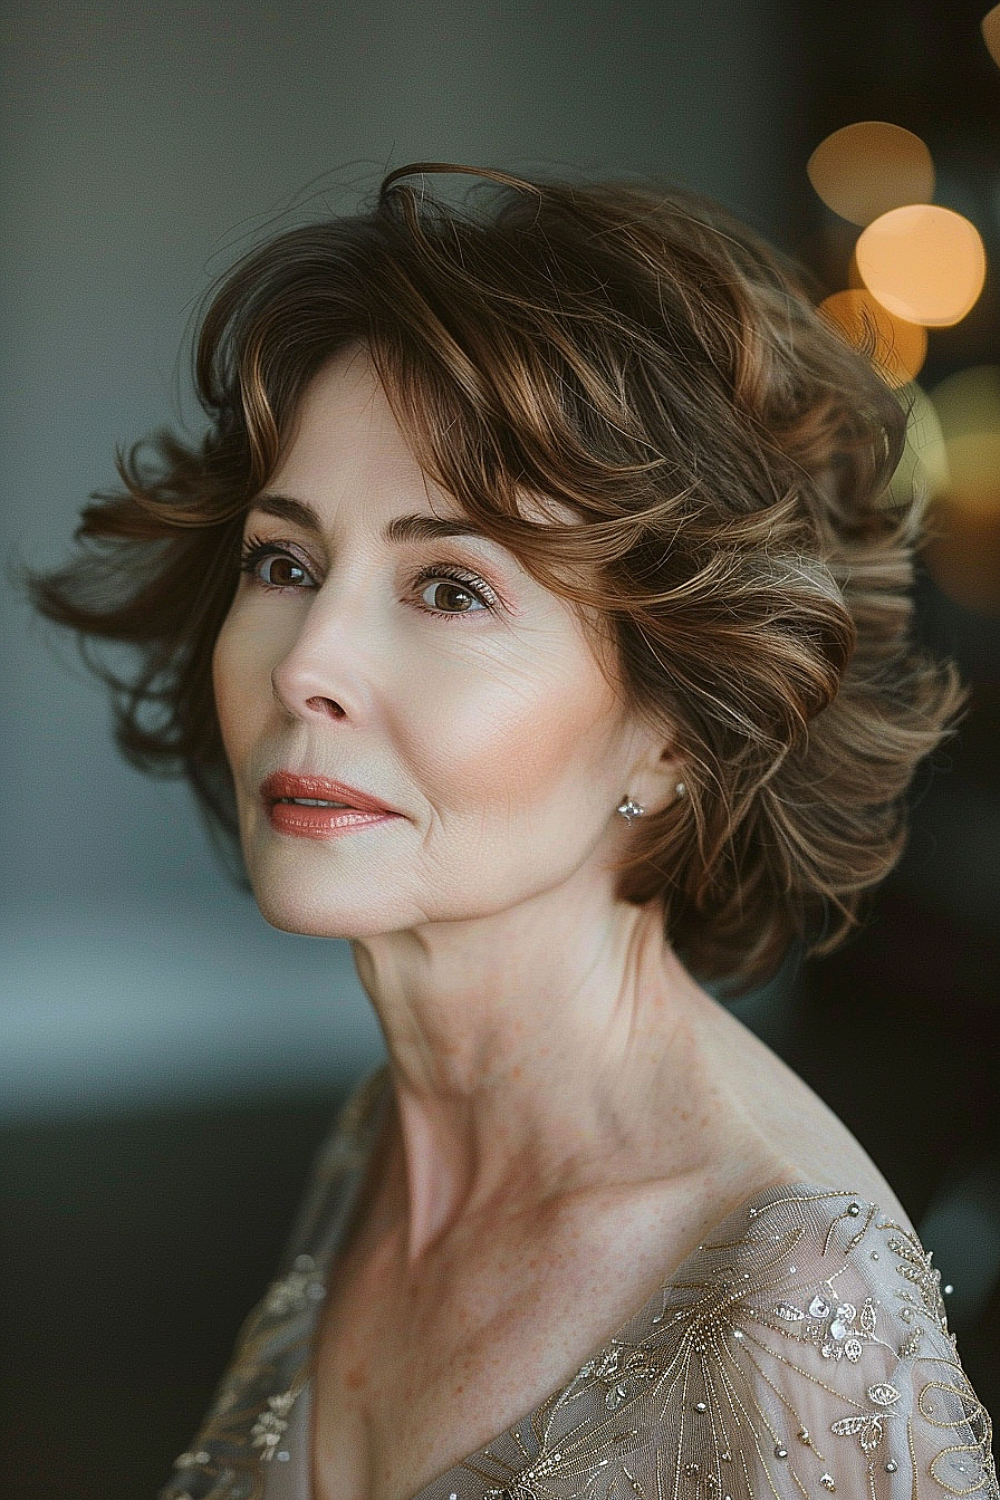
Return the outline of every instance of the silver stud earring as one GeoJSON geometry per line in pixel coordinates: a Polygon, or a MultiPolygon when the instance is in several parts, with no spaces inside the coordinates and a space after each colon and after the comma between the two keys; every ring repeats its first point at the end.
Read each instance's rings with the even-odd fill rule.
{"type": "Polygon", "coordinates": [[[679,780],[675,787],[675,796],[680,797],[685,796],[687,789],[685,783],[679,780]]]}
{"type": "Polygon", "coordinates": [[[615,811],[630,825],[637,818],[645,814],[646,809],[627,794],[615,811]]]}

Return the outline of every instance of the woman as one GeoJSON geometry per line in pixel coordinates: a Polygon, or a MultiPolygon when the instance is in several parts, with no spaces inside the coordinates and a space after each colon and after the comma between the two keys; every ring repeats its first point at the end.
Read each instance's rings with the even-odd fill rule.
{"type": "Polygon", "coordinates": [[[210,427],[198,449],[161,435],[156,462],[122,462],[123,489],[86,510],[83,538],[103,545],[38,587],[41,606],[63,624],[141,647],[142,673],[118,685],[121,743],[139,764],[183,767],[217,828],[237,826],[254,894],[269,922],[295,932],[347,938],[385,1035],[389,1064],[360,1089],[334,1132],[282,1273],[248,1323],[205,1429],[179,1462],[166,1496],[410,1500],[561,1496],[734,1497],[997,1495],[986,1415],[961,1372],[933,1271],[900,1204],[868,1155],[819,1100],[705,990],[710,980],[744,987],[772,973],[793,941],[823,953],[840,941],[902,845],[904,795],[917,760],[936,745],[962,702],[953,671],[913,649],[906,594],[919,518],[885,492],[902,446],[903,413],[872,369],[820,322],[792,272],[724,212],[685,194],[629,186],[528,183],[487,172],[494,196],[473,213],[432,200],[423,166],[390,174],[371,212],[290,231],[243,260],[205,316],[196,372],[210,427]]]}

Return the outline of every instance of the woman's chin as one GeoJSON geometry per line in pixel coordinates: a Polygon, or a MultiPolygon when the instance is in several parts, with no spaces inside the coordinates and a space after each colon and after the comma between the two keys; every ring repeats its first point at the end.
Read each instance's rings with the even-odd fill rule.
{"type": "Polygon", "coordinates": [[[264,920],[275,929],[298,935],[349,940],[374,936],[412,923],[384,908],[378,909],[346,899],[333,892],[321,894],[314,888],[302,890],[275,889],[273,882],[250,878],[256,903],[264,920]]]}

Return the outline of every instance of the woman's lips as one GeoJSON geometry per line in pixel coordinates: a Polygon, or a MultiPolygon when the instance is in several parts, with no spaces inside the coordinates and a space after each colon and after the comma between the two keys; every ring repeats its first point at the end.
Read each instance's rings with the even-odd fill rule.
{"type": "Polygon", "coordinates": [[[260,795],[271,826],[275,831],[312,838],[326,838],[388,821],[401,815],[371,796],[347,785],[323,777],[277,772],[268,776],[261,785],[260,795]]]}
{"type": "Polygon", "coordinates": [[[326,838],[381,823],[386,823],[395,819],[395,814],[371,814],[348,808],[326,808],[279,801],[268,806],[268,816],[271,827],[278,832],[312,838],[326,838]]]}

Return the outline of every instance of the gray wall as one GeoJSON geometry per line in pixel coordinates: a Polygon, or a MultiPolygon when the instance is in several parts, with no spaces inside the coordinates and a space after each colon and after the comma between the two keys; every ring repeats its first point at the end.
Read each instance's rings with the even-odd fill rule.
{"type": "MultiPolygon", "coordinates": [[[[113,481],[112,452],[160,423],[193,417],[182,349],[196,301],[212,278],[306,190],[308,215],[350,205],[390,167],[413,159],[667,174],[717,196],[781,236],[796,70],[778,0],[650,0],[643,4],[469,6],[468,0],[299,6],[101,3],[93,5],[19,4],[5,11],[6,129],[2,271],[6,323],[2,407],[3,557],[37,566],[58,561],[85,494],[113,481]]],[[[4,900],[2,1108],[8,1115],[151,1106],[164,1100],[272,1090],[356,1071],[379,1047],[345,945],[275,934],[219,875],[183,786],[145,781],[119,761],[109,742],[107,702],[77,664],[69,641],[51,642],[10,587],[3,590],[5,767],[0,846],[4,900]]]]}

